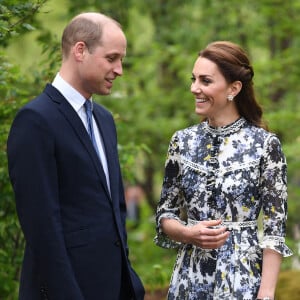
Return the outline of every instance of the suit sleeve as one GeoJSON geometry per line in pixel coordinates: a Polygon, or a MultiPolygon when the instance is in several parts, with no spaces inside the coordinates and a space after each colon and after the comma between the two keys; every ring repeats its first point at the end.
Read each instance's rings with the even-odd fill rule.
{"type": "Polygon", "coordinates": [[[41,116],[35,111],[28,109],[24,109],[18,113],[13,123],[8,140],[7,146],[9,169],[10,176],[15,194],[17,211],[21,226],[26,240],[27,246],[34,257],[41,286],[46,290],[50,299],[63,300],[63,299],[82,300],[84,299],[78,285],[67,254],[63,234],[60,215],[58,173],[55,156],[55,139],[41,116]]]}

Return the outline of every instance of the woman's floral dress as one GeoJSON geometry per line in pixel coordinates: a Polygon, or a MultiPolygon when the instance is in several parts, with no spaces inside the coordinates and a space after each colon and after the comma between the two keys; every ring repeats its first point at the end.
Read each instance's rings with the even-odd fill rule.
{"type": "Polygon", "coordinates": [[[256,298],[260,283],[262,260],[262,248],[270,248],[286,256],[293,254],[285,244],[286,218],[287,214],[286,161],[277,137],[261,128],[252,125],[242,117],[232,124],[224,127],[216,128],[210,127],[206,121],[173,134],[169,147],[161,196],[157,211],[157,234],[154,242],[161,247],[170,248],[178,248],[178,253],[169,289],[168,299],[191,300],[252,300],[256,298]],[[188,244],[182,244],[171,240],[161,231],[160,224],[161,218],[169,218],[176,219],[187,226],[191,226],[199,221],[204,220],[222,219],[224,224],[231,232],[227,242],[220,248],[216,250],[207,250],[188,244]],[[263,212],[263,236],[259,243],[257,221],[261,208],[263,212]]]}

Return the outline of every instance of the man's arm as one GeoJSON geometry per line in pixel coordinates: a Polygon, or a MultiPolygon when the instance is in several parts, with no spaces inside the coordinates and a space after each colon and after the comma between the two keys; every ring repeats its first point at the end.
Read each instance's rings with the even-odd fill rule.
{"type": "Polygon", "coordinates": [[[51,299],[61,300],[66,299],[83,300],[83,296],[77,283],[67,254],[63,234],[60,216],[60,208],[58,190],[58,180],[57,169],[54,150],[54,140],[52,134],[47,127],[42,117],[33,110],[25,109],[18,114],[12,126],[8,140],[7,149],[10,175],[15,194],[17,211],[19,219],[27,244],[34,258],[37,271],[41,286],[51,299]]]}

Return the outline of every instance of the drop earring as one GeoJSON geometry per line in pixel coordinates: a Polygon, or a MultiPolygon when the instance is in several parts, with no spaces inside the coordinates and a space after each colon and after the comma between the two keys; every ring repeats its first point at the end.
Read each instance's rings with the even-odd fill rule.
{"type": "Polygon", "coordinates": [[[227,98],[228,101],[233,101],[234,97],[233,95],[228,95],[227,98]]]}

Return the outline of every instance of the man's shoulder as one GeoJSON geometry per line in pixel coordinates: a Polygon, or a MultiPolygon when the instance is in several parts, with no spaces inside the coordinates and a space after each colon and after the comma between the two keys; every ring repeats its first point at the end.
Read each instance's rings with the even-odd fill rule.
{"type": "Polygon", "coordinates": [[[53,99],[52,100],[61,102],[64,98],[62,94],[54,87],[53,87],[50,83],[46,85],[44,89],[41,93],[37,95],[33,98],[23,106],[24,109],[29,108],[33,109],[36,108],[36,109],[41,108],[48,105],[51,105],[52,101],[44,101],[53,99]]]}

